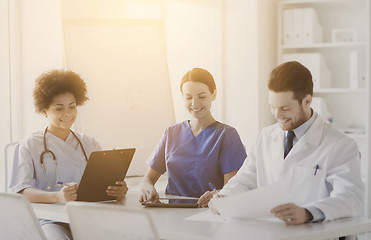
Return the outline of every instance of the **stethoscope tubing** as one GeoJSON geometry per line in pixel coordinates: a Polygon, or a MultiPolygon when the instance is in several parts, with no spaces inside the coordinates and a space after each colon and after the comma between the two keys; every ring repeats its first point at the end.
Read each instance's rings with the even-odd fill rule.
{"type": "MultiPolygon", "coordinates": [[[[49,178],[47,174],[46,169],[44,163],[44,155],[48,153],[49,153],[52,155],[55,166],[56,178],[57,183],[54,187],[58,185],[59,181],[58,173],[58,169],[56,157],[54,153],[50,150],[47,148],[46,139],[46,135],[48,128],[47,126],[46,128],[43,135],[43,139],[44,151],[41,153],[40,158],[40,163],[42,167],[43,171],[45,175],[49,186],[48,189],[52,188],[53,187],[49,178]]],[[[81,147],[82,150],[85,157],[86,162],[88,161],[88,157],[87,156],[84,148],[81,141],[80,140],[75,133],[71,130],[70,131],[78,142],[81,147]]]]}

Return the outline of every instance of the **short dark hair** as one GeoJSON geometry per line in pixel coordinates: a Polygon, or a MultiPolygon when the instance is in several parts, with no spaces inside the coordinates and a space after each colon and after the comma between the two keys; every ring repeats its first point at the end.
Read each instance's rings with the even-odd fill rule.
{"type": "Polygon", "coordinates": [[[185,83],[189,81],[205,83],[203,84],[207,85],[211,93],[214,93],[216,86],[213,76],[206,70],[201,68],[193,68],[193,69],[187,72],[183,77],[180,84],[180,89],[182,93],[182,87],[184,84],[185,83]]]}
{"type": "Polygon", "coordinates": [[[309,70],[304,66],[300,63],[296,61],[286,62],[281,64],[277,66],[272,70],[268,84],[268,88],[273,91],[276,92],[292,91],[294,94],[294,98],[300,102],[308,94],[313,95],[313,85],[312,76],[309,70]]]}
{"type": "Polygon", "coordinates": [[[87,94],[87,90],[86,85],[84,81],[79,75],[72,71],[62,70],[53,70],[48,72],[43,73],[35,80],[35,84],[33,92],[34,103],[36,112],[40,113],[43,109],[47,109],[50,105],[56,95],[67,93],[71,93],[75,96],[77,106],[83,105],[88,99],[87,94]]]}

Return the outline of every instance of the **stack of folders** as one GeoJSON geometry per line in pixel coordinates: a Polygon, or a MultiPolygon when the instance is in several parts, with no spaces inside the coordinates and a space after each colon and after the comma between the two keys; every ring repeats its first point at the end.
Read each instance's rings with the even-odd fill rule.
{"type": "Polygon", "coordinates": [[[317,90],[325,88],[330,88],[332,84],[331,83],[331,73],[324,58],[321,53],[317,53],[313,52],[315,53],[299,53],[283,54],[282,58],[282,62],[293,61],[297,61],[299,62],[309,69],[312,75],[312,78],[314,86],[313,85],[314,90],[317,90]]]}
{"type": "Polygon", "coordinates": [[[319,22],[317,12],[312,8],[295,8],[293,9],[284,9],[283,12],[283,44],[288,45],[311,44],[321,42],[323,41],[323,32],[321,24],[319,22]]]}

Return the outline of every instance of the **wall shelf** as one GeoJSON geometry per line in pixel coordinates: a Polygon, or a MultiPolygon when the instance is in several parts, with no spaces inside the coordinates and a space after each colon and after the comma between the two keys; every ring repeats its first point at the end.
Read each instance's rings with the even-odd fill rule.
{"type": "Polygon", "coordinates": [[[328,88],[324,89],[320,89],[314,90],[314,93],[367,93],[367,89],[359,89],[343,88],[328,88]]]}
{"type": "Polygon", "coordinates": [[[299,5],[302,4],[317,4],[315,3],[324,4],[335,4],[340,3],[347,4],[348,2],[348,5],[350,1],[354,3],[364,1],[362,0],[284,0],[279,3],[281,4],[299,5]]]}
{"type": "Polygon", "coordinates": [[[367,47],[367,44],[364,42],[351,42],[337,43],[328,42],[324,43],[319,43],[300,45],[281,45],[281,48],[285,50],[286,49],[308,49],[327,48],[348,48],[363,47],[367,47]]]}

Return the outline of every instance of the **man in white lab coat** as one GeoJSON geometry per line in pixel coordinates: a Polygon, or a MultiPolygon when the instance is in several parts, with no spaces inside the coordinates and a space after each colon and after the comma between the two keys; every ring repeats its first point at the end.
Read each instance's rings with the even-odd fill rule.
{"type": "Polygon", "coordinates": [[[280,65],[272,70],[268,84],[269,92],[269,101],[272,113],[278,123],[263,129],[248,153],[247,159],[239,171],[223,188],[220,192],[221,195],[228,195],[250,190],[279,181],[283,182],[289,196],[291,203],[284,204],[274,208],[270,211],[287,224],[292,225],[309,222],[329,220],[344,217],[356,216],[361,212],[364,200],[364,186],[361,179],[360,164],[360,153],[354,140],[329,125],[310,107],[313,93],[313,84],[310,71],[298,62],[288,62],[280,65]]]}

